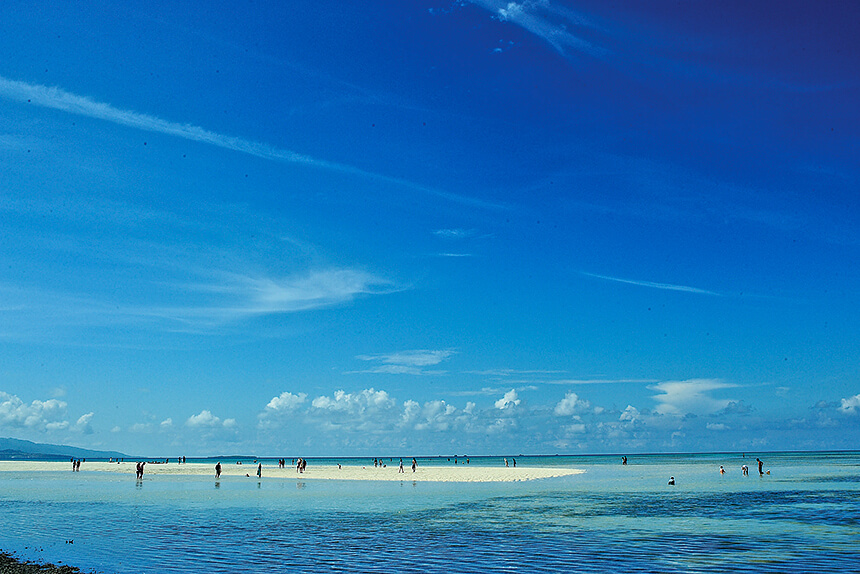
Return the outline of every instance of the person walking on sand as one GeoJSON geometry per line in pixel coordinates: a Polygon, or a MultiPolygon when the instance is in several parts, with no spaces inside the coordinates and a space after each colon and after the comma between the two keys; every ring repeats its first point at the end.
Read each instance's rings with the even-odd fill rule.
{"type": "Polygon", "coordinates": [[[257,473],[257,477],[260,478],[261,478],[262,467],[262,463],[258,463],[257,473]]]}
{"type": "Polygon", "coordinates": [[[416,460],[417,459],[413,458],[411,467],[413,474],[416,470],[416,466],[417,466],[416,460]]]}
{"type": "Polygon", "coordinates": [[[215,477],[217,481],[219,479],[221,474],[222,468],[220,461],[215,465],[215,477]]]}
{"type": "Polygon", "coordinates": [[[403,473],[405,472],[404,470],[402,458],[401,458],[399,462],[399,473],[403,473]]]}

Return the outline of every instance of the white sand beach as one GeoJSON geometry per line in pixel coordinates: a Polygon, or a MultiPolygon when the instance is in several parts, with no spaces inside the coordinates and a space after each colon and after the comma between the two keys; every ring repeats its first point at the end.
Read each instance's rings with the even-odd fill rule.
{"type": "MultiPolygon", "coordinates": [[[[525,481],[581,474],[584,470],[569,468],[535,467],[490,467],[474,465],[440,466],[419,466],[414,473],[404,459],[404,473],[398,472],[398,465],[376,468],[371,465],[344,465],[340,468],[336,465],[314,466],[312,461],[303,473],[298,473],[294,467],[279,468],[273,463],[263,464],[262,479],[342,480],[365,481],[405,481],[458,482],[504,482],[525,481]]],[[[174,463],[165,464],[147,463],[144,477],[189,476],[214,477],[214,464],[194,463],[180,464],[174,463]]],[[[0,472],[32,472],[55,471],[72,472],[70,462],[18,461],[0,461],[0,472]]],[[[134,479],[136,461],[127,461],[119,463],[99,462],[82,462],[80,472],[123,473],[134,479]]],[[[256,479],[257,464],[248,463],[240,465],[222,463],[221,478],[249,476],[256,479]]]]}

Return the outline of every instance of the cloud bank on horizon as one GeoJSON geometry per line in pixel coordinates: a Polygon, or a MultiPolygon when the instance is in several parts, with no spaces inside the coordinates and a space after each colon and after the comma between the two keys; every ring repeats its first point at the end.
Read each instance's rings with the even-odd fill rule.
{"type": "MultiPolygon", "coordinates": [[[[270,445],[261,453],[270,456],[309,451],[317,455],[337,453],[344,442],[350,446],[352,454],[411,452],[424,455],[466,451],[473,454],[496,454],[494,443],[486,439],[499,436],[545,453],[547,444],[562,450],[574,447],[592,452],[639,452],[657,443],[663,451],[681,447],[688,435],[712,449],[767,450],[767,439],[786,433],[828,428],[837,425],[850,430],[859,426],[860,395],[840,399],[840,403],[819,403],[808,408],[815,416],[793,422],[786,428],[774,429],[774,421],[763,419],[729,399],[712,397],[711,391],[738,387],[721,381],[696,379],[685,381],[665,381],[647,387],[655,392],[646,408],[596,405],[573,391],[568,391],[553,405],[525,405],[515,389],[504,392],[497,400],[480,406],[471,400],[460,404],[439,399],[423,402],[395,397],[385,390],[370,388],[350,393],[340,389],[311,399],[306,393],[281,392],[260,409],[255,421],[219,417],[208,409],[189,415],[182,426],[175,426],[170,418],[158,423],[135,423],[127,428],[113,427],[110,432],[159,437],[159,444],[180,445],[194,449],[195,456],[224,454],[223,448],[259,448],[260,444],[270,445]],[[522,441],[521,433],[538,428],[551,435],[550,442],[522,441]],[[441,445],[449,450],[432,450],[441,445]]],[[[0,392],[0,427],[9,431],[25,429],[40,437],[63,436],[59,431],[77,434],[94,434],[93,423],[99,424],[97,413],[84,413],[73,423],[65,401],[34,399],[29,405],[15,395],[0,392]]],[[[808,442],[810,448],[824,448],[824,443],[808,442]]],[[[851,448],[849,438],[837,447],[851,448]]]]}

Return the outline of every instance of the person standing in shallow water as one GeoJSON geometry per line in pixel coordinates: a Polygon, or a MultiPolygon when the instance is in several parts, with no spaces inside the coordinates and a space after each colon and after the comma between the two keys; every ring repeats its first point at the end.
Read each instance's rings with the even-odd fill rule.
{"type": "Polygon", "coordinates": [[[220,478],[222,468],[221,465],[220,460],[215,466],[215,476],[216,480],[220,478]]]}
{"type": "Polygon", "coordinates": [[[763,461],[762,461],[758,458],[756,458],[756,460],[758,464],[758,470],[761,477],[764,473],[763,472],[763,461]]]}

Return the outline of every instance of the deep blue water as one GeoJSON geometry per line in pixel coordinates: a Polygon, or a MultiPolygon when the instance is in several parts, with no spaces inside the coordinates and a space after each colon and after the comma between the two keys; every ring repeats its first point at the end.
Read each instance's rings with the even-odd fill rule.
{"type": "Polygon", "coordinates": [[[465,483],[373,482],[223,479],[216,488],[211,479],[198,477],[151,477],[139,484],[125,476],[96,473],[40,473],[36,476],[0,472],[0,547],[25,558],[67,563],[102,572],[620,572],[860,572],[860,453],[769,453],[763,457],[772,474],[759,477],[753,464],[748,478],[741,475],[740,465],[756,458],[737,455],[657,455],[631,458],[627,468],[617,463],[617,457],[552,457],[550,461],[519,459],[520,464],[560,464],[586,469],[585,475],[528,482],[484,484],[465,483]],[[676,487],[666,485],[668,475],[676,476],[676,487]],[[718,474],[719,464],[726,465],[727,475],[718,474]]]}

